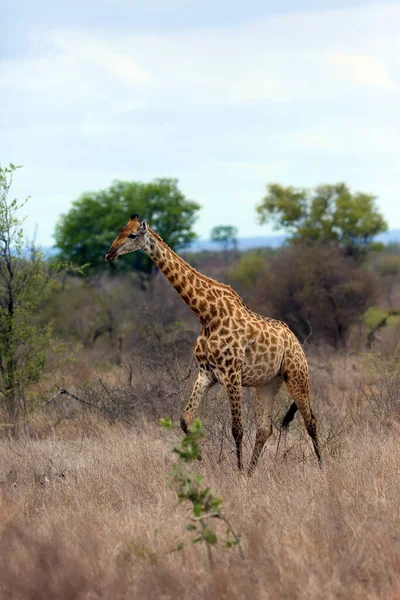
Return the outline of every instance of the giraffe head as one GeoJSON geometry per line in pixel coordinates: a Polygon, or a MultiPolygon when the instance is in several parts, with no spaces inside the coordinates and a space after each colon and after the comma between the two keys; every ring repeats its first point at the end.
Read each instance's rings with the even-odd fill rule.
{"type": "Polygon", "coordinates": [[[105,261],[110,262],[115,260],[118,256],[132,252],[140,249],[144,249],[147,235],[147,226],[145,222],[140,223],[138,219],[139,215],[134,213],[129,219],[128,224],[121,229],[119,234],[110,247],[105,257],[105,261]]]}

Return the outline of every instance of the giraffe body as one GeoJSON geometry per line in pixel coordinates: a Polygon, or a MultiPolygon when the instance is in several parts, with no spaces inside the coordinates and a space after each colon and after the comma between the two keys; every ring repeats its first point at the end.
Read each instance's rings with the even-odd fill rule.
{"type": "Polygon", "coordinates": [[[201,322],[201,330],[194,346],[194,354],[200,370],[189,401],[185,407],[181,421],[182,429],[187,433],[199,404],[214,384],[219,383],[225,387],[229,398],[232,418],[232,432],[236,445],[238,467],[242,470],[242,441],[243,433],[241,387],[255,387],[257,401],[256,412],[257,426],[256,439],[250,466],[250,473],[254,470],[261,452],[272,431],[272,403],[284,381],[294,401],[282,424],[287,427],[298,407],[303,418],[319,461],[321,460],[316,430],[316,422],[310,407],[308,363],[300,343],[285,323],[259,315],[250,310],[232,288],[200,274],[167,246],[159,236],[144,223],[139,223],[137,215],[133,215],[111,246],[106,256],[107,261],[115,260],[118,256],[140,249],[146,251],[175,289],[201,322]]]}

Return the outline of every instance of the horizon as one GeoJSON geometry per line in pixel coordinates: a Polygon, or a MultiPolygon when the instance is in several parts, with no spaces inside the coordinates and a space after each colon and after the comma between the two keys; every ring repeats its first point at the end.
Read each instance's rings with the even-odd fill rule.
{"type": "MultiPolygon", "coordinates": [[[[237,245],[236,249],[241,252],[265,248],[274,249],[280,248],[285,241],[289,239],[289,234],[273,232],[272,234],[261,236],[249,236],[245,237],[241,236],[237,236],[237,245]]],[[[178,252],[186,252],[191,251],[195,252],[208,251],[214,252],[219,251],[223,252],[218,242],[212,241],[210,237],[206,238],[200,238],[198,237],[189,244],[181,247],[178,252]]],[[[400,244],[400,229],[389,229],[387,231],[377,234],[373,239],[386,245],[391,244],[400,244]]],[[[47,246],[39,244],[37,245],[46,253],[53,255],[57,253],[58,249],[55,244],[47,246]]],[[[26,246],[30,248],[31,242],[26,237],[26,246]]]]}

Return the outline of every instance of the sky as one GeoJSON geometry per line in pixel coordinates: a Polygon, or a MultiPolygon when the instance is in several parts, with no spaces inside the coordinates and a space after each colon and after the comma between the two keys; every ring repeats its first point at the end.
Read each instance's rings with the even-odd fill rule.
{"type": "Polygon", "coordinates": [[[57,220],[83,192],[107,188],[114,179],[149,181],[157,177],[176,177],[183,194],[203,205],[194,229],[201,238],[208,238],[212,227],[222,224],[237,225],[241,237],[269,235],[273,230],[271,225],[258,225],[255,208],[269,183],[310,187],[344,180],[354,190],[376,194],[378,205],[392,229],[400,227],[400,2],[337,0],[127,0],[102,1],[0,0],[0,163],[24,165],[15,177],[11,195],[20,199],[31,196],[25,210],[25,229],[29,237],[37,227],[37,243],[47,246],[54,244],[53,233],[57,220]]]}

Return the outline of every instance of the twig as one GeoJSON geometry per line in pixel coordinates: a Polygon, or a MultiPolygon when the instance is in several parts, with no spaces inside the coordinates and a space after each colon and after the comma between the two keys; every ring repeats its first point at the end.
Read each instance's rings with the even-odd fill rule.
{"type": "MultiPolygon", "coordinates": [[[[214,564],[211,545],[208,543],[206,543],[207,552],[209,563],[212,572],[213,570],[214,572],[214,564]]],[[[199,519],[203,533],[207,527],[203,517],[199,519]]]]}
{"type": "MultiPolygon", "coordinates": [[[[63,388],[60,388],[57,384],[56,386],[59,391],[59,394],[63,394],[67,395],[73,399],[92,408],[97,409],[99,408],[96,405],[81,398],[80,398],[74,394],[63,388]]],[[[113,417],[113,414],[111,410],[104,406],[102,408],[109,414],[113,417]]],[[[121,415],[121,419],[127,423],[127,424],[132,425],[132,424],[129,420],[122,416],[121,415]]]]}
{"type": "Polygon", "coordinates": [[[60,388],[57,384],[56,386],[59,391],[59,394],[63,394],[67,395],[72,398],[79,402],[80,402],[93,408],[96,408],[96,406],[92,403],[80,398],[74,394],[63,388],[60,388]]]}
{"type": "Polygon", "coordinates": [[[225,428],[225,424],[224,422],[223,429],[221,436],[220,450],[219,455],[217,462],[219,464],[221,463],[224,445],[225,428]]]}
{"type": "Polygon", "coordinates": [[[203,520],[210,518],[216,518],[221,520],[225,522],[233,536],[237,545],[241,559],[245,560],[244,552],[241,546],[241,540],[240,535],[235,532],[231,524],[227,518],[223,515],[218,513],[213,512],[211,513],[207,513],[198,517],[190,517],[191,520],[195,522],[199,522],[203,525],[203,520]]]}
{"type": "Polygon", "coordinates": [[[236,533],[232,526],[230,522],[225,516],[221,515],[218,517],[223,520],[225,522],[233,536],[234,536],[241,558],[245,561],[245,557],[241,544],[241,539],[240,535],[236,533]]]}
{"type": "Polygon", "coordinates": [[[103,388],[104,389],[111,400],[113,402],[114,402],[114,398],[112,396],[110,392],[106,386],[101,378],[102,377],[98,377],[98,380],[103,388]]]}
{"type": "Polygon", "coordinates": [[[193,354],[192,357],[191,363],[190,365],[188,374],[180,379],[180,383],[187,380],[190,376],[193,370],[193,364],[195,360],[195,358],[193,354]]]}
{"type": "Polygon", "coordinates": [[[279,434],[277,446],[276,448],[275,459],[276,460],[278,453],[280,445],[281,438],[282,432],[282,427],[280,427],[279,430],[279,434]]]}
{"type": "Polygon", "coordinates": [[[313,332],[311,323],[308,318],[306,320],[309,326],[310,330],[310,331],[306,337],[303,341],[302,345],[304,346],[310,337],[312,336],[313,332]]]}
{"type": "Polygon", "coordinates": [[[59,397],[62,392],[60,390],[53,398],[45,402],[45,404],[46,406],[53,402],[59,397]]]}
{"type": "Polygon", "coordinates": [[[190,517],[191,520],[196,522],[197,521],[201,521],[202,519],[211,518],[222,518],[220,514],[218,513],[212,512],[214,513],[207,513],[202,515],[198,517],[190,517]]]}

